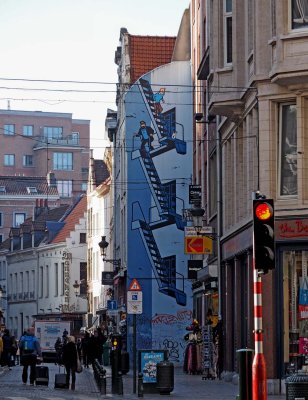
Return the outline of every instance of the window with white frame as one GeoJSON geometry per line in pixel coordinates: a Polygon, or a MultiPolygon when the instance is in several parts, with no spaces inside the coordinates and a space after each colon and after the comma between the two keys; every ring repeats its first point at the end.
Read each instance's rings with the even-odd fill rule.
{"type": "Polygon", "coordinates": [[[4,157],[4,166],[14,166],[15,164],[15,155],[13,154],[5,154],[4,157]]]}
{"type": "Polygon", "coordinates": [[[56,263],[54,264],[55,272],[54,278],[55,292],[55,297],[59,296],[58,295],[58,289],[59,273],[59,267],[58,263],[56,263]]]}
{"type": "Polygon", "coordinates": [[[31,155],[23,155],[23,166],[28,167],[33,166],[33,156],[31,155]]]}
{"type": "Polygon", "coordinates": [[[232,62],[232,0],[224,0],[224,52],[225,64],[231,64],[232,62]]]}
{"type": "Polygon", "coordinates": [[[297,195],[297,120],[297,112],[295,104],[280,104],[279,111],[279,152],[280,194],[282,196],[293,196],[297,195]]]}
{"type": "Polygon", "coordinates": [[[32,125],[24,125],[23,128],[23,135],[26,136],[33,136],[34,128],[32,125]]]}
{"type": "Polygon", "coordinates": [[[57,180],[57,187],[60,197],[71,197],[72,193],[72,181],[70,180],[57,180]]]}
{"type": "Polygon", "coordinates": [[[14,227],[18,227],[25,221],[26,215],[25,213],[20,213],[16,212],[15,214],[14,212],[14,221],[13,223],[14,227]]]}
{"type": "Polygon", "coordinates": [[[4,127],[4,134],[7,135],[14,135],[15,133],[15,125],[13,124],[5,124],[4,127]]]}
{"type": "Polygon", "coordinates": [[[72,170],[73,168],[73,154],[71,153],[54,153],[53,156],[53,169],[56,170],[72,170]]]}
{"type": "Polygon", "coordinates": [[[291,19],[292,29],[308,29],[308,0],[291,0],[291,19]]]}

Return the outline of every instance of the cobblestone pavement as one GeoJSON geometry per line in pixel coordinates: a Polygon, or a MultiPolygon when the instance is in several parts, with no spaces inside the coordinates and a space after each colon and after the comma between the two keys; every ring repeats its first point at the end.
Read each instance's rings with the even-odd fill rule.
{"type": "MultiPolygon", "coordinates": [[[[49,368],[49,387],[37,386],[23,385],[21,379],[22,367],[18,366],[13,367],[11,371],[0,369],[0,400],[83,400],[106,399],[110,398],[117,399],[134,399],[138,398],[137,393],[133,393],[134,385],[132,371],[123,376],[123,395],[111,395],[111,375],[110,368],[106,366],[107,374],[107,387],[106,396],[100,393],[95,382],[92,368],[86,369],[80,374],[77,374],[76,387],[75,391],[64,389],[54,389],[54,377],[58,370],[58,366],[51,364],[46,364],[49,368]]],[[[174,390],[167,398],[171,399],[212,400],[235,400],[238,393],[238,387],[233,384],[218,380],[202,380],[202,376],[198,375],[185,375],[180,368],[175,368],[174,385],[174,390]]],[[[145,393],[144,398],[150,400],[162,398],[161,394],[149,394],[145,393]]],[[[268,400],[285,400],[285,395],[279,396],[268,396],[268,400]]],[[[136,392],[137,390],[137,381],[136,383],[136,392]]]]}

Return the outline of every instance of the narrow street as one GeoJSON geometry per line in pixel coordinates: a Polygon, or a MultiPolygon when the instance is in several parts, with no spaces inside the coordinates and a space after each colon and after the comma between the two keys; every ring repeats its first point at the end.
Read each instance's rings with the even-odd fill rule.
{"type": "MultiPolygon", "coordinates": [[[[133,393],[133,375],[132,371],[123,376],[123,395],[111,395],[111,375],[110,368],[106,366],[107,372],[107,391],[106,395],[100,394],[95,382],[92,368],[84,369],[81,374],[77,374],[75,391],[64,389],[54,389],[54,378],[56,373],[58,373],[59,367],[53,364],[46,364],[49,368],[49,386],[37,386],[23,385],[21,379],[22,367],[18,366],[13,367],[11,371],[0,369],[0,400],[90,400],[106,398],[123,399],[137,399],[138,395],[133,393]]],[[[238,387],[232,383],[216,380],[203,380],[201,375],[185,375],[180,368],[175,368],[175,382],[173,392],[167,397],[172,399],[215,400],[235,400],[238,393],[238,387]]],[[[144,398],[149,400],[162,398],[160,394],[144,394],[144,398]]],[[[268,399],[277,400],[285,400],[285,395],[279,396],[268,396],[268,399]]]]}

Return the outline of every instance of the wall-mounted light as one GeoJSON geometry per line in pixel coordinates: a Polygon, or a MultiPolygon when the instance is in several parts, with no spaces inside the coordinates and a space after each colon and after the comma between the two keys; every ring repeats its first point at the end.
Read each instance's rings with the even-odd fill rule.
{"type": "Polygon", "coordinates": [[[101,242],[98,243],[98,244],[100,248],[101,254],[104,258],[106,255],[106,250],[109,245],[109,244],[106,240],[106,236],[102,236],[102,238],[101,242]]]}

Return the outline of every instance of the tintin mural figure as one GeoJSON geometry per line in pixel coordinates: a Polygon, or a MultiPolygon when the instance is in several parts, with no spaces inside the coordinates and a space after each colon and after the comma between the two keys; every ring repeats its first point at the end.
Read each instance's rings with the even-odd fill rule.
{"type": "Polygon", "coordinates": [[[161,88],[160,87],[159,92],[153,94],[154,105],[154,109],[156,114],[161,114],[163,110],[161,103],[164,103],[165,88],[161,88]]]}

